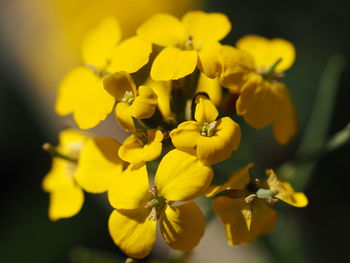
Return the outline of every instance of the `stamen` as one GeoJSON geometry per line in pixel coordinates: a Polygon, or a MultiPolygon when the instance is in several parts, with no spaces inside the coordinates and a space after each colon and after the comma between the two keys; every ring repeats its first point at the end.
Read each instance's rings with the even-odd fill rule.
{"type": "Polygon", "coordinates": [[[194,50],[194,45],[192,36],[188,36],[188,37],[184,44],[184,49],[187,50],[194,50]]]}
{"type": "Polygon", "coordinates": [[[214,121],[210,123],[204,123],[201,129],[200,134],[203,136],[210,137],[214,135],[216,129],[217,121],[214,121]]]}
{"type": "Polygon", "coordinates": [[[127,102],[129,105],[133,103],[132,102],[134,101],[134,96],[132,92],[130,91],[126,91],[123,98],[122,99],[123,102],[127,102]]]}

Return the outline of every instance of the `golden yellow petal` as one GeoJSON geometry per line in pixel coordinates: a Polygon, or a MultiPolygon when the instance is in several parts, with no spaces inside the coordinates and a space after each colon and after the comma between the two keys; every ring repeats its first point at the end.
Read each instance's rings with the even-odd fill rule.
{"type": "Polygon", "coordinates": [[[247,238],[249,235],[249,231],[248,231],[246,222],[242,213],[241,212],[242,208],[246,205],[243,199],[240,198],[234,199],[224,196],[220,196],[222,197],[215,198],[212,203],[212,207],[214,211],[218,214],[221,220],[225,227],[226,236],[228,244],[232,246],[247,243],[247,238]]]}
{"type": "Polygon", "coordinates": [[[197,121],[201,123],[210,123],[216,120],[216,119],[218,115],[218,111],[212,101],[203,96],[198,96],[197,99],[197,104],[195,110],[195,114],[194,116],[196,120],[197,121]]]}
{"type": "Polygon", "coordinates": [[[42,185],[44,190],[50,193],[49,214],[49,218],[54,221],[63,218],[68,218],[73,216],[77,214],[80,210],[83,204],[84,200],[84,196],[83,192],[80,187],[76,185],[73,178],[74,178],[76,167],[75,163],[70,162],[59,158],[53,158],[52,167],[50,171],[45,177],[42,185]]]}
{"type": "Polygon", "coordinates": [[[145,86],[140,86],[138,89],[138,95],[134,100],[130,106],[129,108],[131,116],[138,119],[144,119],[152,117],[156,109],[157,105],[157,96],[155,92],[149,87],[145,86]]]}
{"type": "Polygon", "coordinates": [[[211,168],[202,164],[196,157],[187,153],[175,149],[166,154],[161,161],[158,167],[155,178],[155,183],[160,195],[170,201],[183,201],[190,200],[203,194],[211,182],[213,176],[213,172],[211,168]]]}
{"type": "Polygon", "coordinates": [[[280,104],[279,108],[273,127],[274,136],[279,144],[284,145],[288,143],[297,133],[297,119],[296,112],[288,91],[286,86],[280,82],[275,82],[272,88],[278,91],[280,95],[280,104]]]}
{"type": "Polygon", "coordinates": [[[219,106],[222,100],[222,88],[221,88],[219,79],[217,78],[212,79],[207,77],[205,74],[201,73],[198,81],[198,85],[196,93],[200,92],[204,92],[207,93],[210,99],[214,104],[215,106],[219,106]]]}
{"type": "Polygon", "coordinates": [[[86,191],[92,193],[101,193],[107,191],[115,179],[116,180],[122,172],[124,162],[118,157],[118,151],[120,144],[112,138],[101,137],[92,139],[85,142],[80,154],[78,166],[76,171],[75,178],[79,185],[86,191]]]}
{"type": "Polygon", "coordinates": [[[187,36],[184,27],[179,20],[175,17],[168,14],[160,13],[153,16],[148,20],[141,25],[137,30],[137,35],[143,39],[157,45],[164,46],[174,46],[178,44],[185,42],[187,36]]]}
{"type": "Polygon", "coordinates": [[[69,72],[64,78],[59,87],[58,96],[55,107],[56,111],[59,115],[64,115],[72,113],[76,122],[81,129],[88,129],[94,127],[101,121],[105,119],[107,115],[111,112],[114,104],[114,98],[105,91],[101,81],[98,76],[88,69],[84,67],[79,67],[69,72]]]}
{"type": "Polygon", "coordinates": [[[218,185],[210,186],[208,189],[206,196],[209,197],[215,196],[217,194],[223,191],[231,189],[238,190],[244,189],[250,182],[251,180],[250,176],[249,171],[254,165],[253,163],[250,163],[245,166],[232,174],[229,179],[226,183],[222,185],[218,185]]]}
{"type": "Polygon", "coordinates": [[[292,43],[286,40],[280,38],[270,39],[272,40],[256,35],[247,35],[238,40],[236,44],[239,49],[244,50],[250,53],[253,57],[255,61],[256,67],[259,70],[265,70],[270,68],[277,60],[281,58],[283,60],[276,66],[276,71],[279,72],[284,71],[291,67],[294,62],[295,58],[295,49],[292,43]]]}
{"type": "Polygon", "coordinates": [[[113,17],[108,17],[103,20],[86,34],[82,46],[82,54],[84,62],[88,65],[94,66],[98,69],[102,69],[106,67],[109,58],[110,58],[112,51],[116,44],[120,41],[121,35],[121,30],[118,21],[113,17]]]}
{"type": "Polygon", "coordinates": [[[256,129],[260,129],[274,122],[274,121],[279,110],[280,102],[280,98],[278,92],[272,87],[270,82],[261,80],[263,79],[260,76],[256,74],[254,79],[247,83],[242,90],[236,105],[237,114],[243,116],[245,121],[250,125],[256,129]]]}
{"type": "Polygon", "coordinates": [[[131,210],[114,210],[111,215],[108,222],[109,232],[113,240],[118,247],[126,254],[131,257],[136,258],[142,258],[148,255],[152,249],[156,239],[156,221],[148,219],[148,216],[150,212],[150,209],[142,208],[131,210]]]}
{"type": "Polygon", "coordinates": [[[197,141],[201,135],[200,134],[200,130],[201,128],[199,123],[195,121],[185,121],[187,122],[182,122],[177,128],[172,130],[169,135],[170,135],[173,145],[180,150],[193,151],[197,145],[197,141]]]}
{"type": "Polygon", "coordinates": [[[183,23],[186,29],[188,34],[193,37],[194,42],[199,44],[204,42],[211,41],[218,41],[223,39],[231,30],[231,24],[227,16],[221,13],[206,13],[202,11],[190,11],[185,14],[182,19],[182,23],[183,23]]]}
{"type": "Polygon", "coordinates": [[[122,101],[122,100],[124,96],[127,91],[132,93],[135,97],[137,93],[137,91],[136,86],[130,74],[124,71],[120,71],[118,72],[113,73],[115,74],[110,74],[104,77],[103,81],[104,89],[118,101],[122,101]]]}
{"type": "Polygon", "coordinates": [[[171,248],[185,251],[189,251],[193,249],[198,244],[204,233],[205,227],[205,222],[204,217],[201,211],[196,204],[192,200],[182,205],[176,206],[167,206],[164,212],[161,216],[159,221],[160,229],[162,235],[165,240],[171,248]]]}
{"type": "Polygon", "coordinates": [[[151,198],[150,189],[147,170],[145,165],[137,168],[130,166],[120,175],[118,175],[118,180],[114,181],[109,189],[108,194],[108,198],[110,203],[114,208],[121,209],[134,209],[144,207],[151,198]]]}
{"type": "Polygon", "coordinates": [[[133,134],[128,137],[123,143],[123,144],[120,148],[118,153],[121,159],[134,165],[137,165],[144,162],[152,161],[159,157],[161,153],[162,149],[162,143],[163,135],[161,131],[157,130],[148,129],[146,132],[146,137],[149,143],[144,144],[137,134],[133,134]]]}
{"type": "Polygon", "coordinates": [[[107,68],[107,72],[112,72],[125,71],[129,73],[133,73],[137,71],[146,64],[149,60],[149,56],[152,51],[152,44],[143,40],[139,36],[135,36],[125,40],[115,47],[112,53],[109,66],[107,68]]]}
{"type": "Polygon", "coordinates": [[[158,98],[158,106],[164,118],[173,118],[176,116],[175,115],[171,110],[170,104],[172,87],[171,82],[172,81],[155,81],[149,78],[146,82],[145,85],[150,87],[156,94],[158,98]]]}
{"type": "Polygon", "coordinates": [[[198,65],[200,69],[204,74],[210,78],[215,78],[221,75],[221,64],[220,57],[221,45],[217,42],[208,42],[202,46],[198,53],[199,58],[198,63],[198,65]]]}
{"type": "Polygon", "coordinates": [[[115,108],[115,116],[121,126],[127,131],[135,132],[135,128],[131,113],[129,107],[130,109],[130,105],[128,103],[124,102],[121,102],[117,104],[115,108]]]}
{"type": "Polygon", "coordinates": [[[221,49],[220,56],[221,66],[221,70],[220,81],[223,86],[227,88],[234,93],[239,93],[244,84],[246,83],[249,78],[249,73],[254,70],[254,63],[253,59],[250,54],[246,52],[227,45],[223,45],[221,49]]]}
{"type": "Polygon", "coordinates": [[[295,191],[289,182],[279,180],[277,176],[272,169],[268,169],[270,170],[266,170],[266,175],[268,176],[267,183],[271,190],[277,193],[275,197],[293,206],[298,207],[303,207],[307,206],[308,202],[308,200],[304,193],[300,192],[295,192],[295,191]]]}
{"type": "Polygon", "coordinates": [[[153,80],[159,81],[163,81],[179,79],[184,77],[190,74],[195,70],[197,63],[198,56],[196,51],[192,50],[182,50],[178,48],[174,47],[166,47],[161,51],[155,59],[152,66],[151,71],[151,76],[153,80]]]}

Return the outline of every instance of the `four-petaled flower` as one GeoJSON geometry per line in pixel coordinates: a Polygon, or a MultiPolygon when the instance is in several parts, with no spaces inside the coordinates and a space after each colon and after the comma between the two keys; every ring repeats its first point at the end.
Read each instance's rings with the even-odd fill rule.
{"type": "Polygon", "coordinates": [[[308,201],[305,195],[300,192],[295,192],[291,185],[287,182],[279,180],[273,170],[266,170],[266,174],[268,178],[266,182],[262,183],[258,180],[253,181],[250,177],[249,170],[254,164],[249,164],[233,174],[225,184],[217,186],[211,186],[208,190],[207,197],[211,197],[226,191],[226,195],[217,197],[212,201],[212,208],[220,217],[225,226],[227,242],[231,245],[238,245],[244,243],[250,243],[255,240],[258,236],[271,231],[275,224],[276,220],[276,211],[269,207],[279,199],[295,207],[303,207],[307,205],[308,201]]]}
{"type": "Polygon", "coordinates": [[[225,160],[231,156],[232,152],[238,149],[241,136],[240,126],[227,116],[217,120],[218,112],[215,106],[210,100],[203,96],[199,95],[197,98],[198,102],[195,111],[195,121],[187,121],[182,123],[175,129],[170,132],[170,136],[174,145],[177,149],[197,155],[198,159],[207,165],[211,165],[221,161],[225,160]]]}
{"type": "Polygon", "coordinates": [[[223,39],[231,30],[231,25],[229,20],[224,14],[218,13],[207,13],[200,11],[193,11],[185,14],[181,21],[169,14],[156,14],[138,28],[137,35],[143,39],[159,46],[165,47],[154,60],[150,74],[153,79],[158,81],[182,78],[192,73],[195,69],[197,65],[209,78],[215,78],[220,71],[220,64],[217,58],[220,50],[220,46],[219,41],[223,39]]]}
{"type": "Polygon", "coordinates": [[[174,149],[164,156],[159,165],[155,177],[154,182],[155,186],[150,188],[146,167],[134,168],[130,165],[128,168],[113,185],[108,192],[109,201],[115,209],[112,213],[109,220],[109,231],[115,243],[127,254],[135,258],[142,258],[149,254],[155,242],[156,236],[156,224],[159,220],[160,231],[165,241],[173,248],[188,251],[197,245],[204,233],[204,218],[202,213],[195,203],[191,200],[201,195],[205,192],[211,181],[213,176],[213,172],[211,168],[202,164],[197,158],[187,153],[174,149]],[[175,205],[173,203],[182,201],[189,201],[183,204],[175,205]]]}

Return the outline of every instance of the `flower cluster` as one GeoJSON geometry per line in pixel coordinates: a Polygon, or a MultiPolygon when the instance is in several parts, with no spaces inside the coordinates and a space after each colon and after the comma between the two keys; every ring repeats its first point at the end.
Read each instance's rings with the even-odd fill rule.
{"type": "Polygon", "coordinates": [[[84,191],[91,193],[107,193],[109,202],[114,209],[110,216],[108,224],[110,234],[116,245],[130,257],[143,258],[149,254],[155,242],[157,222],[162,236],[171,248],[189,251],[198,244],[205,231],[205,219],[200,209],[192,199],[202,196],[213,198],[212,209],[218,214],[225,226],[227,241],[231,245],[251,242],[258,236],[271,230],[276,220],[276,212],[271,207],[278,199],[297,207],[307,206],[307,199],[303,193],[295,192],[289,183],[278,179],[273,170],[266,170],[267,179],[264,183],[249,176],[249,169],[254,165],[250,164],[234,173],[223,185],[213,185],[214,172],[211,166],[228,159],[239,148],[241,137],[240,125],[231,118],[236,115],[241,116],[252,127],[260,129],[271,124],[277,143],[287,144],[296,133],[296,114],[286,86],[279,80],[294,61],[295,53],[293,45],[284,39],[268,39],[250,34],[240,39],[235,47],[219,43],[231,31],[231,23],[224,14],[193,11],[184,15],[181,20],[169,14],[156,14],[138,28],[136,35],[121,42],[121,30],[116,18],[108,17],[87,33],[82,45],[82,57],[84,65],[72,70],[64,77],[59,88],[56,109],[59,115],[72,114],[80,129],[88,129],[96,126],[113,111],[120,126],[132,134],[121,144],[112,138],[98,137],[77,129],[68,129],[61,132],[58,147],[45,143],[44,148],[53,155],[52,168],[43,181],[43,189],[50,193],[49,217],[53,220],[71,217],[78,213],[84,201],[84,191]],[[157,168],[155,173],[151,172],[150,165],[157,168]]]}

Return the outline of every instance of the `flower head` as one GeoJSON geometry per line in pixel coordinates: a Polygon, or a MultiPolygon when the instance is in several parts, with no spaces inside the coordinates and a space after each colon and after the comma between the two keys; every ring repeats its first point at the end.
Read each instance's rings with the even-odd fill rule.
{"type": "Polygon", "coordinates": [[[156,238],[156,223],[158,220],[161,233],[166,242],[173,248],[188,251],[196,246],[204,233],[204,219],[201,212],[194,202],[190,200],[204,193],[211,181],[213,173],[210,167],[205,166],[195,157],[183,152],[174,149],[162,158],[156,173],[154,182],[155,186],[151,188],[148,179],[146,167],[142,166],[135,169],[131,166],[121,175],[119,180],[113,184],[108,193],[109,200],[111,204],[115,209],[112,213],[109,220],[109,231],[115,243],[128,255],[137,258],[142,258],[149,254],[152,248],[156,238]],[[177,201],[189,201],[183,204],[173,205],[177,201]]]}
{"type": "Polygon", "coordinates": [[[272,123],[275,137],[280,144],[286,144],[295,136],[297,129],[297,123],[295,110],[288,91],[285,85],[276,79],[283,76],[283,71],[288,69],[294,63],[295,53],[293,45],[288,41],[281,39],[277,39],[269,40],[258,36],[250,35],[238,40],[237,45],[238,49],[227,46],[222,47],[221,52],[222,66],[221,83],[232,92],[240,94],[236,104],[236,108],[237,114],[243,116],[246,122],[255,128],[260,129],[272,123]]]}
{"type": "Polygon", "coordinates": [[[231,29],[231,25],[228,19],[224,14],[216,13],[207,13],[200,11],[193,11],[185,14],[181,21],[169,14],[157,14],[140,26],[137,33],[141,38],[157,45],[165,47],[156,58],[152,66],[151,73],[151,77],[155,80],[166,80],[182,78],[192,73],[195,69],[197,65],[209,77],[214,78],[220,70],[220,66],[217,57],[220,47],[219,41],[223,39],[228,34],[231,29]]]}
{"type": "Polygon", "coordinates": [[[99,24],[86,34],[82,44],[82,57],[85,65],[71,70],[63,79],[59,87],[58,97],[56,103],[56,112],[61,115],[65,115],[73,113],[74,118],[80,128],[85,129],[91,128],[95,126],[101,121],[112,111],[115,101],[113,97],[103,88],[103,83],[104,79],[109,73],[123,70],[132,73],[137,71],[148,62],[150,54],[152,50],[151,45],[138,37],[132,37],[123,41],[119,44],[121,37],[121,30],[118,21],[112,17],[108,17],[100,22],[99,24]]]}
{"type": "Polygon", "coordinates": [[[127,138],[119,149],[118,153],[121,159],[131,164],[136,165],[155,160],[161,154],[162,148],[162,144],[163,136],[162,131],[153,129],[149,129],[147,130],[138,130],[127,138]]]}
{"type": "Polygon", "coordinates": [[[217,120],[218,112],[213,103],[208,99],[203,96],[198,96],[197,100],[198,100],[195,111],[195,121],[187,121],[182,123],[175,129],[170,132],[170,136],[175,147],[179,149],[196,155],[204,164],[209,165],[222,161],[230,157],[233,151],[237,150],[240,142],[240,138],[241,134],[239,125],[227,116],[217,120]]]}
{"type": "Polygon", "coordinates": [[[86,134],[72,129],[68,129],[61,132],[59,140],[61,141],[56,149],[52,146],[46,145],[47,150],[53,154],[53,162],[51,170],[45,177],[43,181],[43,186],[44,190],[50,193],[50,197],[49,216],[51,220],[56,220],[73,216],[79,212],[82,206],[84,199],[83,190],[92,193],[101,193],[106,191],[118,174],[122,172],[123,166],[123,162],[117,155],[119,144],[112,139],[103,137],[97,138],[93,138],[86,134]]]}
{"type": "Polygon", "coordinates": [[[115,114],[116,118],[125,130],[134,132],[135,128],[133,118],[140,119],[146,119],[151,117],[154,113],[156,109],[157,105],[157,95],[150,87],[146,86],[141,86],[137,89],[135,84],[131,76],[126,72],[120,71],[105,77],[104,82],[104,88],[115,98],[118,103],[115,109],[115,114]]]}
{"type": "Polygon", "coordinates": [[[230,245],[238,245],[242,243],[249,243],[255,240],[257,236],[264,234],[271,231],[276,221],[276,212],[270,206],[274,204],[278,199],[297,207],[303,207],[307,205],[307,198],[303,193],[295,192],[289,183],[279,180],[272,170],[267,170],[266,173],[268,177],[266,183],[262,183],[258,180],[253,181],[250,177],[249,170],[254,164],[249,164],[233,174],[225,184],[218,186],[212,186],[208,189],[207,196],[209,197],[217,195],[219,193],[226,192],[226,195],[217,197],[213,200],[212,206],[214,210],[220,217],[225,226],[226,232],[226,237],[230,245]]]}

